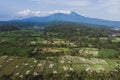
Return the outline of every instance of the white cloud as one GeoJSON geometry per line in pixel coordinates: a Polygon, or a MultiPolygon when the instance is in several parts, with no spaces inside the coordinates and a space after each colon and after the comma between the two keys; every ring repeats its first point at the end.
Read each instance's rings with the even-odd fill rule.
{"type": "Polygon", "coordinates": [[[31,14],[31,10],[29,9],[25,9],[27,10],[20,11],[17,13],[18,15],[23,16],[29,16],[27,15],[31,14]]]}
{"type": "Polygon", "coordinates": [[[68,10],[61,10],[47,11],[33,11],[29,9],[25,9],[27,10],[24,10],[17,12],[17,16],[20,17],[18,16],[22,17],[35,16],[46,16],[51,14],[58,13],[70,14],[72,12],[68,10]]]}
{"type": "Polygon", "coordinates": [[[72,12],[68,10],[56,10],[54,11],[50,11],[50,13],[54,14],[55,13],[59,13],[70,14],[72,12]]]}
{"type": "Polygon", "coordinates": [[[48,4],[46,3],[50,4],[54,4],[52,5],[57,4],[59,3],[59,5],[72,6],[86,6],[91,5],[91,1],[89,0],[53,0],[55,1],[51,0],[32,0],[38,3],[39,4],[44,3],[48,4]]]}

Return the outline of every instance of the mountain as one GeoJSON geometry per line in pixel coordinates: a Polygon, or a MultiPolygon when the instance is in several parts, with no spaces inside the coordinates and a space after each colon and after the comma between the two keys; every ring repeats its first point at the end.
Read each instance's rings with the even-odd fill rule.
{"type": "Polygon", "coordinates": [[[86,17],[78,14],[75,12],[71,12],[70,14],[58,13],[53,14],[48,16],[40,17],[32,17],[26,18],[19,20],[13,20],[11,21],[22,22],[46,22],[61,21],[76,22],[77,23],[87,23],[92,24],[105,25],[109,26],[120,27],[120,21],[114,21],[99,19],[86,17]]]}

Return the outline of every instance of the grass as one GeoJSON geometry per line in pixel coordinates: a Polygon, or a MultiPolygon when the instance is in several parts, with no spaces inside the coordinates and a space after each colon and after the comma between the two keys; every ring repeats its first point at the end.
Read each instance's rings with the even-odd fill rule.
{"type": "Polygon", "coordinates": [[[113,42],[120,42],[120,38],[116,38],[111,41],[113,42]]]}
{"type": "Polygon", "coordinates": [[[44,74],[50,74],[53,73],[53,71],[57,71],[58,72],[57,70],[57,63],[51,62],[51,61],[47,61],[44,67],[44,74]],[[53,66],[52,65],[53,65],[53,66]],[[52,66],[52,67],[51,67],[52,66]]]}
{"type": "Polygon", "coordinates": [[[84,70],[88,67],[90,67],[90,65],[88,64],[73,64],[74,71],[80,72],[80,71],[84,70]]]}
{"type": "Polygon", "coordinates": [[[105,58],[106,62],[110,65],[114,67],[118,64],[116,63],[120,60],[115,59],[111,59],[105,58]]]}
{"type": "Polygon", "coordinates": [[[9,60],[11,59],[15,59],[12,57],[7,57],[7,58],[3,60],[0,64],[1,66],[0,70],[4,70],[2,69],[14,60],[9,60]]]}
{"type": "Polygon", "coordinates": [[[96,64],[98,65],[93,65],[91,66],[93,70],[97,71],[98,72],[102,71],[100,70],[107,71],[108,72],[112,70],[112,68],[108,65],[104,65],[96,64]]]}
{"type": "Polygon", "coordinates": [[[1,63],[9,56],[1,56],[0,59],[0,63],[1,63]]]}
{"type": "Polygon", "coordinates": [[[35,64],[33,59],[28,59],[26,63],[25,64],[29,63],[27,64],[29,65],[22,65],[25,66],[24,70],[22,70],[20,74],[22,75],[26,75],[26,71],[30,71],[29,75],[31,72],[32,74],[33,68],[34,70],[34,66],[36,63],[35,64]],[[33,67],[31,67],[32,65],[33,67]]]}
{"type": "Polygon", "coordinates": [[[114,56],[118,54],[119,53],[115,50],[113,49],[104,49],[100,50],[100,51],[98,55],[100,57],[105,58],[114,56]]]}
{"type": "Polygon", "coordinates": [[[35,72],[39,73],[43,73],[45,64],[46,62],[46,60],[42,60],[38,61],[38,63],[35,68],[33,72],[34,73],[35,72]],[[41,66],[39,66],[37,65],[41,64],[41,66]]]}
{"type": "Polygon", "coordinates": [[[101,37],[100,39],[101,41],[105,41],[109,38],[105,37],[101,37]]]}
{"type": "Polygon", "coordinates": [[[58,62],[58,66],[57,64],[58,68],[58,72],[61,73],[66,73],[70,71],[70,67],[72,70],[73,65],[72,67],[73,62],[71,61],[71,57],[69,60],[69,56],[61,56],[60,58],[59,56],[58,62]]]}
{"type": "Polygon", "coordinates": [[[71,49],[69,48],[64,48],[60,47],[62,48],[57,48],[65,52],[69,51],[71,49]]]}
{"type": "Polygon", "coordinates": [[[16,64],[17,65],[19,65],[20,61],[21,63],[20,59],[16,59],[14,60],[8,64],[3,68],[2,69],[1,73],[4,74],[9,75],[13,73],[11,72],[14,72],[16,64]]]}
{"type": "Polygon", "coordinates": [[[23,69],[24,71],[25,66],[21,65],[25,62],[26,62],[27,59],[26,58],[22,58],[21,61],[22,62],[19,62],[18,68],[14,69],[16,70],[14,71],[12,76],[14,77],[12,78],[16,78],[20,75],[16,75],[18,72],[20,74],[23,69]]]}
{"type": "Polygon", "coordinates": [[[72,61],[72,62],[76,64],[83,63],[87,63],[85,58],[83,57],[76,57],[70,60],[72,61]],[[85,61],[84,62],[84,60],[85,60],[85,61]]]}

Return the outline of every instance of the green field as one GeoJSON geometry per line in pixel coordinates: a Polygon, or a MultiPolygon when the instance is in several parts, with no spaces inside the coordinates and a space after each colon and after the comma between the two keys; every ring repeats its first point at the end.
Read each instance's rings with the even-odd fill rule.
{"type": "Polygon", "coordinates": [[[83,70],[88,71],[86,72],[93,71],[101,72],[101,70],[103,70],[107,72],[114,71],[116,67],[116,65],[119,63],[116,63],[120,60],[114,59],[116,60],[106,59],[93,58],[89,59],[84,57],[80,57],[66,56],[57,57],[57,60],[53,60],[56,58],[50,57],[49,57],[45,60],[37,60],[33,58],[27,58],[17,57],[9,56],[7,59],[5,56],[1,56],[0,59],[5,64],[1,63],[0,65],[3,67],[0,67],[0,75],[12,75],[11,77],[14,79],[22,78],[26,76],[24,75],[30,75],[28,74],[37,75],[44,74],[46,75],[51,74],[55,74],[66,73],[71,71],[74,72],[74,71],[81,72],[83,70]]]}
{"type": "Polygon", "coordinates": [[[115,37],[109,36],[112,34],[112,30],[98,28],[80,27],[74,27],[70,25],[66,27],[67,26],[63,25],[59,27],[48,27],[44,29],[29,29],[14,31],[6,31],[0,32],[0,80],[11,80],[9,79],[16,80],[57,80],[55,79],[62,80],[79,80],[77,79],[84,80],[98,80],[99,77],[100,79],[101,80],[114,80],[118,79],[119,80],[120,68],[120,52],[119,41],[119,37],[115,37]]]}

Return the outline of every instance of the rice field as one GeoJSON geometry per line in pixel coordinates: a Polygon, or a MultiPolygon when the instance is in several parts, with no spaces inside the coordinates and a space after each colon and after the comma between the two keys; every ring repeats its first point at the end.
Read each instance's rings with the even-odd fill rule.
{"type": "Polygon", "coordinates": [[[111,41],[114,42],[120,42],[120,38],[115,38],[111,41]]]}
{"type": "Polygon", "coordinates": [[[81,48],[79,51],[80,55],[83,56],[87,57],[91,55],[92,56],[97,57],[99,52],[97,48],[81,48]]]}
{"type": "Polygon", "coordinates": [[[99,72],[102,71],[106,71],[108,72],[112,70],[115,70],[116,65],[118,60],[105,59],[93,58],[89,59],[84,57],[71,56],[65,55],[67,56],[52,57],[48,57],[44,60],[37,60],[33,58],[25,58],[9,56],[1,56],[0,59],[0,75],[12,75],[12,78],[15,79],[23,78],[25,76],[29,74],[32,74],[34,76],[42,74],[46,75],[49,74],[55,74],[66,73],[71,71],[75,71],[79,72],[83,70],[88,71],[95,71],[99,72]]]}

